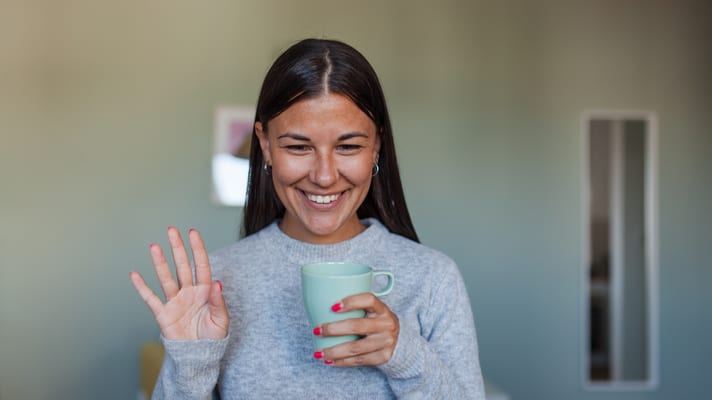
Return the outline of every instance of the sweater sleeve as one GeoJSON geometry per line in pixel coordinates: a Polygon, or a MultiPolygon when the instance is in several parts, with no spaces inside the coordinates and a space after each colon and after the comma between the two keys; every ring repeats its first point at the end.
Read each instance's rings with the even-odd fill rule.
{"type": "Polygon", "coordinates": [[[169,340],[161,336],[161,340],[165,348],[166,353],[157,382],[152,395],[151,399],[210,399],[217,382],[220,369],[220,362],[225,352],[229,337],[217,340],[169,340]]]}
{"type": "Polygon", "coordinates": [[[468,399],[485,400],[484,385],[479,360],[475,328],[469,300],[465,287],[459,272],[453,264],[433,292],[428,309],[421,318],[420,333],[413,327],[401,327],[395,351],[390,361],[379,367],[386,375],[392,389],[398,398],[407,399],[468,399]]]}

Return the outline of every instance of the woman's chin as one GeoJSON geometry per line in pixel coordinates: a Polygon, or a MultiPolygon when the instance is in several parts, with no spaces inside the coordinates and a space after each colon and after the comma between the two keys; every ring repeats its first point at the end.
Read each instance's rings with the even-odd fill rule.
{"type": "Polygon", "coordinates": [[[342,237],[346,235],[343,229],[341,229],[337,226],[330,226],[318,226],[307,228],[310,236],[323,243],[338,241],[343,239],[342,237]]]}
{"type": "Polygon", "coordinates": [[[309,236],[308,241],[324,244],[329,243],[334,243],[349,239],[359,233],[361,231],[355,226],[350,226],[350,224],[337,224],[333,223],[313,224],[305,226],[305,236],[309,236]]]}

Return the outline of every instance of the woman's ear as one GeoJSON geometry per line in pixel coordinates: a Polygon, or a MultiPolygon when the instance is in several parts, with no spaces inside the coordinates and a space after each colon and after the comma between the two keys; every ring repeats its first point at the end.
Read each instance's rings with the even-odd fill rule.
{"type": "Polygon", "coordinates": [[[270,151],[270,145],[269,140],[265,132],[264,132],[262,123],[258,121],[259,122],[255,122],[255,132],[259,141],[260,147],[261,148],[266,165],[271,166],[272,164],[271,156],[270,151]]]}

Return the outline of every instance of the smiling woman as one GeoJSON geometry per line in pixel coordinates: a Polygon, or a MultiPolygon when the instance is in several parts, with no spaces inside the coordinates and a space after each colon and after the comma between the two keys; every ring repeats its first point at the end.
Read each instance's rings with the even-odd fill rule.
{"type": "Polygon", "coordinates": [[[370,188],[372,170],[378,159],[380,143],[374,122],[349,99],[341,95],[327,93],[315,98],[300,101],[268,122],[270,135],[260,121],[254,125],[267,167],[272,167],[273,186],[286,211],[280,226],[284,232],[296,239],[313,243],[336,243],[352,237],[364,230],[357,213],[370,188]]]}
{"type": "MultiPolygon", "coordinates": [[[[369,62],[358,51],[347,45],[334,41],[307,39],[288,49],[276,60],[266,75],[258,100],[254,133],[257,137],[257,129],[272,129],[268,124],[294,105],[305,109],[307,105],[297,105],[303,100],[314,100],[328,94],[342,96],[339,102],[332,102],[331,108],[348,99],[351,104],[342,112],[351,112],[351,118],[359,118],[363,124],[363,116],[353,110],[354,106],[371,121],[372,128],[363,127],[354,132],[344,131],[339,134],[358,133],[368,135],[370,129],[374,129],[376,138],[376,158],[368,162],[375,171],[381,171],[372,179],[369,191],[358,208],[358,218],[374,217],[386,225],[390,231],[418,242],[418,238],[412,224],[402,189],[390,120],[383,92],[376,74],[369,62]]],[[[250,189],[244,215],[244,234],[249,235],[258,231],[284,215],[285,209],[273,186],[272,177],[268,175],[261,141],[253,140],[250,154],[251,170],[260,172],[250,175],[250,189]]],[[[304,132],[282,132],[278,136],[285,133],[298,134],[304,138],[304,132]]],[[[309,102],[308,107],[316,106],[319,102],[309,102]]],[[[320,118],[328,120],[328,114],[320,118]]],[[[304,145],[303,141],[293,144],[304,145]]]]}
{"type": "MultiPolygon", "coordinates": [[[[165,305],[135,272],[130,275],[133,283],[154,314],[161,329],[166,355],[152,398],[209,398],[216,389],[222,398],[310,398],[317,394],[329,398],[422,398],[485,399],[474,324],[466,288],[455,262],[445,255],[419,244],[407,209],[400,180],[389,118],[380,84],[368,61],[354,48],[337,41],[308,39],[295,44],[278,58],[268,72],[258,101],[250,152],[250,170],[243,239],[208,256],[199,233],[192,229],[188,235],[196,266],[193,272],[179,231],[171,227],[168,232],[178,280],[174,281],[162,250],[153,244],[150,251],[166,300],[165,305]],[[347,292],[343,298],[328,298],[325,313],[357,317],[328,319],[311,327],[302,302],[301,266],[324,262],[342,266],[356,263],[368,268],[387,268],[398,285],[388,292],[347,292]],[[312,338],[327,339],[342,336],[357,339],[325,348],[312,348],[312,338]]],[[[312,294],[326,295],[303,286],[312,294]]]]}

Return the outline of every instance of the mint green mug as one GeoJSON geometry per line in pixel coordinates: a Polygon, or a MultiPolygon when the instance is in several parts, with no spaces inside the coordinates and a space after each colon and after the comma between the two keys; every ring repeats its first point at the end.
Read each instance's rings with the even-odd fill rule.
{"type": "MultiPolygon", "coordinates": [[[[362,318],[366,315],[364,310],[358,310],[347,312],[334,312],[330,309],[334,304],[351,295],[370,292],[377,296],[384,296],[393,289],[394,277],[392,273],[384,271],[375,271],[368,265],[346,262],[321,262],[304,265],[301,270],[303,299],[306,311],[312,328],[322,324],[352,318],[362,318]],[[387,276],[387,282],[383,289],[377,292],[373,291],[374,282],[378,276],[387,276]]],[[[313,335],[314,349],[322,349],[359,339],[357,335],[322,337],[313,335]]]]}

